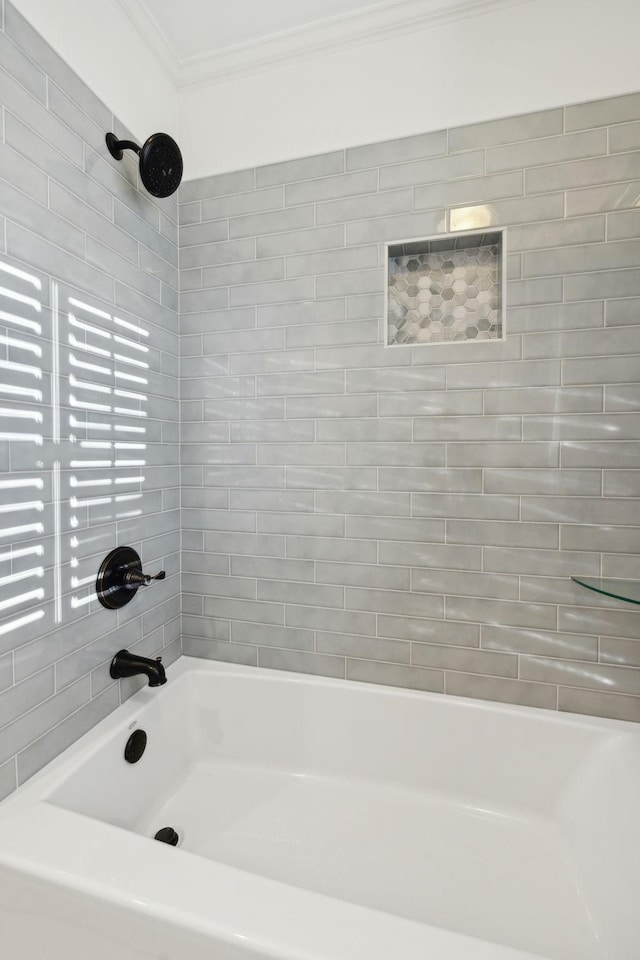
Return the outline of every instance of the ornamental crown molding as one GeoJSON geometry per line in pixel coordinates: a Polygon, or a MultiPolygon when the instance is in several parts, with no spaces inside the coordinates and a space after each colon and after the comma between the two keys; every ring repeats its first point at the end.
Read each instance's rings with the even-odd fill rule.
{"type": "Polygon", "coordinates": [[[528,3],[533,0],[387,0],[355,12],[318,21],[293,29],[261,37],[249,42],[212,50],[195,56],[181,58],[158,20],[151,11],[146,0],[117,0],[148,46],[169,73],[178,89],[200,86],[258,73],[276,65],[290,64],[326,54],[458,20],[465,19],[528,3]]]}

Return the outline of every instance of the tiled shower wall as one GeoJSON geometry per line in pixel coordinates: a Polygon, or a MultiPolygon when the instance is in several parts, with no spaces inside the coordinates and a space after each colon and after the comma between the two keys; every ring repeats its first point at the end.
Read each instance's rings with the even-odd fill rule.
{"type": "Polygon", "coordinates": [[[187,183],[180,190],[184,652],[231,661],[640,721],[640,612],[631,605],[601,597],[571,582],[570,574],[639,578],[640,377],[640,96],[633,95],[417,136],[187,183]],[[383,242],[504,225],[508,258],[507,341],[384,349],[381,327],[384,275],[383,242]]]}
{"type": "Polygon", "coordinates": [[[0,4],[0,450],[0,798],[115,708],[139,683],[113,684],[107,670],[112,655],[125,645],[152,656],[162,650],[167,662],[179,655],[178,337],[177,328],[177,207],[175,199],[156,203],[138,188],[136,164],[128,160],[119,165],[105,152],[104,135],[111,128],[124,133],[108,111],[7,2],[0,4]],[[99,607],[92,588],[102,557],[119,543],[136,546],[151,573],[164,566],[169,578],[139,594],[119,613],[99,607]]]}

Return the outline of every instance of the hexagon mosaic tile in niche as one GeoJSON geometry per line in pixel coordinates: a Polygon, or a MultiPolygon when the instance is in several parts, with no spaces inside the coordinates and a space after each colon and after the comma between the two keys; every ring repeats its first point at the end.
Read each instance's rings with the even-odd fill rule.
{"type": "Polygon", "coordinates": [[[502,266],[503,243],[501,232],[448,237],[388,245],[387,345],[415,345],[433,343],[503,339],[502,266]]]}

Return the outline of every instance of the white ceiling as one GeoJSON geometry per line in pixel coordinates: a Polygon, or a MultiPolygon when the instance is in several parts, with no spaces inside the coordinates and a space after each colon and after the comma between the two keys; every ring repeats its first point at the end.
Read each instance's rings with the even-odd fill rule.
{"type": "Polygon", "coordinates": [[[376,5],[370,0],[235,0],[231,2],[195,0],[132,0],[147,17],[152,17],[179,61],[214,53],[234,45],[250,43],[281,32],[295,30],[338,16],[348,15],[376,5]]]}
{"type": "Polygon", "coordinates": [[[413,29],[520,4],[531,0],[367,0],[205,0],[118,0],[148,45],[164,64],[179,87],[252,73],[275,64],[280,64],[357,44],[383,39],[413,29]]]}

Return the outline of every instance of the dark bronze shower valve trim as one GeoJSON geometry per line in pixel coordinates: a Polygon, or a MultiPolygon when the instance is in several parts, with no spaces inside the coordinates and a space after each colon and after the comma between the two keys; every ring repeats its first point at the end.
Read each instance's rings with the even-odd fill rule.
{"type": "Polygon", "coordinates": [[[109,609],[117,609],[128,603],[133,597],[139,587],[148,585],[152,582],[165,579],[167,573],[163,570],[154,575],[145,574],[142,569],[141,559],[136,551],[130,547],[117,547],[109,553],[100,566],[96,582],[96,593],[101,604],[109,609]]]}
{"type": "Polygon", "coordinates": [[[111,155],[117,160],[123,160],[123,150],[128,149],[135,151],[139,157],[140,177],[147,191],[155,197],[164,198],[173,194],[179,187],[183,172],[183,162],[180,149],[172,137],[164,133],[156,133],[150,136],[141,147],[131,140],[118,140],[114,133],[108,132],[105,138],[107,147],[111,155]]]}

